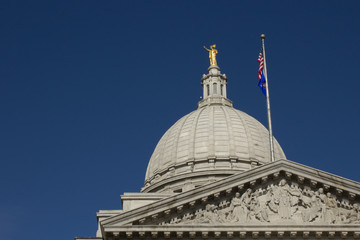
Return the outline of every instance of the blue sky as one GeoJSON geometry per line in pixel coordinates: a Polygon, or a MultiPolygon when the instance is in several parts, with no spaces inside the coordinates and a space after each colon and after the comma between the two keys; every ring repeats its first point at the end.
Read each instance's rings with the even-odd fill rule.
{"type": "Polygon", "coordinates": [[[164,132],[181,117],[195,109],[202,93],[200,79],[209,66],[208,54],[202,46],[216,43],[219,52],[217,60],[222,72],[228,76],[228,95],[237,109],[243,110],[267,126],[265,99],[257,85],[258,55],[261,45],[259,34],[265,33],[274,134],[290,160],[360,182],[359,167],[360,108],[358,101],[358,83],[360,28],[360,1],[90,1],[12,1],[0,2],[0,28],[2,35],[0,39],[0,162],[0,233],[3,239],[71,239],[76,236],[95,236],[97,226],[95,213],[101,209],[121,209],[120,195],[126,192],[138,192],[143,185],[147,163],[158,141],[164,132]]]}

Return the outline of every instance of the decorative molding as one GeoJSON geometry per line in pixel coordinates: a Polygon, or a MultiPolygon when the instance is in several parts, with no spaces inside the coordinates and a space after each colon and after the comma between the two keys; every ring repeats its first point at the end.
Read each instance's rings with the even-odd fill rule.
{"type": "Polygon", "coordinates": [[[246,226],[247,231],[236,231],[234,228],[232,232],[225,229],[218,229],[214,231],[198,228],[194,228],[182,231],[179,231],[174,229],[165,231],[162,229],[147,229],[144,231],[133,229],[133,231],[116,231],[106,234],[105,240],[117,240],[126,238],[131,239],[161,239],[162,237],[165,239],[219,239],[272,239],[276,238],[281,239],[338,239],[360,239],[360,231],[353,226],[351,229],[344,227],[338,227],[335,229],[328,228],[327,230],[322,230],[315,227],[313,230],[305,231],[293,226],[289,226],[289,228],[285,228],[277,226],[278,230],[267,230],[246,226]],[[295,230],[291,230],[292,227],[295,230]]]}

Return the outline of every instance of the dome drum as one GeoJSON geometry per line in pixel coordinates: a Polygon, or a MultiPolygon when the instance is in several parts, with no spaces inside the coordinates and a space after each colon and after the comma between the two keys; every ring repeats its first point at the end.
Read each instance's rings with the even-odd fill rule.
{"type": "MultiPolygon", "coordinates": [[[[193,173],[198,177],[203,176],[207,176],[211,172],[215,175],[231,175],[236,173],[240,171],[245,171],[249,169],[249,160],[247,159],[238,159],[238,157],[232,157],[228,158],[224,157],[222,158],[210,157],[205,159],[200,159],[180,164],[161,171],[156,171],[153,176],[145,181],[145,186],[143,190],[149,191],[148,187],[157,183],[161,182],[162,180],[171,178],[178,175],[184,175],[181,177],[185,177],[184,174],[193,173]]],[[[260,165],[257,160],[253,160],[250,164],[252,167],[260,165]]],[[[201,181],[200,179],[196,181],[201,181]]]]}
{"type": "Polygon", "coordinates": [[[221,169],[213,170],[203,172],[205,171],[199,172],[195,172],[187,173],[179,175],[175,175],[170,178],[160,178],[150,184],[142,189],[142,192],[147,192],[170,193],[179,193],[196,188],[196,187],[208,184],[224,178],[231,175],[238,173],[240,171],[221,169]]]}

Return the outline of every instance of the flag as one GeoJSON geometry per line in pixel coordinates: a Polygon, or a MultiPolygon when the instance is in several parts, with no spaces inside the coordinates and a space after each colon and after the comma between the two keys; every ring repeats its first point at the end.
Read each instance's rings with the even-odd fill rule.
{"type": "Polygon", "coordinates": [[[259,80],[258,85],[262,91],[265,96],[266,96],[266,82],[264,72],[264,59],[262,55],[262,51],[261,51],[258,58],[259,66],[258,74],[258,78],[259,80]]]}

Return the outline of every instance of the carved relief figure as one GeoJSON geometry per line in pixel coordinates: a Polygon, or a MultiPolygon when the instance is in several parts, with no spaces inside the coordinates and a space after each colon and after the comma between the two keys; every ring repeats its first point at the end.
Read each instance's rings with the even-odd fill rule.
{"type": "Polygon", "coordinates": [[[320,215],[321,217],[321,212],[322,208],[320,204],[319,197],[319,192],[317,191],[315,192],[311,191],[313,192],[309,192],[311,196],[310,201],[304,201],[304,204],[306,208],[304,212],[303,213],[303,220],[306,222],[314,222],[320,215]]]}
{"type": "Polygon", "coordinates": [[[337,214],[337,204],[336,200],[332,197],[330,192],[328,192],[327,195],[327,197],[325,201],[325,206],[326,210],[325,213],[325,222],[328,223],[335,223],[337,214]]]}
{"type": "Polygon", "coordinates": [[[238,222],[243,223],[246,221],[247,217],[247,208],[243,203],[243,197],[246,195],[244,194],[240,199],[240,194],[241,193],[237,192],[231,202],[230,208],[232,211],[231,216],[230,218],[232,222],[238,222]]]}
{"type": "Polygon", "coordinates": [[[348,212],[346,223],[360,223],[360,205],[356,203],[353,206],[353,207],[349,214],[348,212]]]}
{"type": "Polygon", "coordinates": [[[203,216],[204,222],[212,223],[216,222],[216,219],[214,214],[215,206],[213,205],[207,204],[206,207],[205,211],[203,212],[203,216]]]}
{"type": "Polygon", "coordinates": [[[326,207],[325,203],[327,198],[325,194],[324,195],[324,191],[323,188],[319,188],[318,191],[318,200],[320,209],[320,213],[319,215],[321,216],[319,216],[323,222],[325,222],[326,214],[326,207]]]}
{"type": "Polygon", "coordinates": [[[290,188],[285,179],[283,179],[279,182],[278,186],[271,186],[270,191],[270,195],[267,197],[269,198],[268,203],[269,209],[276,213],[278,213],[280,218],[283,219],[290,219],[292,215],[292,211],[291,206],[296,204],[298,201],[300,193],[298,190],[294,189],[290,189],[290,188]]]}
{"type": "Polygon", "coordinates": [[[267,210],[265,206],[262,206],[258,198],[259,198],[259,192],[257,189],[252,195],[250,204],[249,209],[250,211],[248,215],[249,216],[248,218],[252,220],[256,219],[262,222],[269,222],[269,220],[267,210]]]}
{"type": "Polygon", "coordinates": [[[290,188],[290,195],[291,195],[290,199],[291,209],[291,214],[292,216],[298,211],[299,207],[299,203],[302,196],[302,191],[297,185],[293,184],[292,184],[290,188]]]}
{"type": "Polygon", "coordinates": [[[215,212],[217,215],[217,221],[220,223],[224,223],[228,222],[228,211],[227,213],[226,209],[219,209],[221,210],[216,209],[215,212]]]}
{"type": "Polygon", "coordinates": [[[277,205],[279,201],[278,202],[277,196],[276,198],[274,192],[277,188],[277,186],[273,186],[273,185],[266,190],[268,190],[266,196],[267,198],[266,203],[270,211],[271,210],[273,212],[278,213],[278,205],[277,205]]]}
{"type": "Polygon", "coordinates": [[[290,219],[291,215],[290,196],[289,191],[289,187],[285,179],[282,179],[279,184],[277,194],[279,205],[279,209],[278,211],[280,218],[285,219],[290,219]]]}

